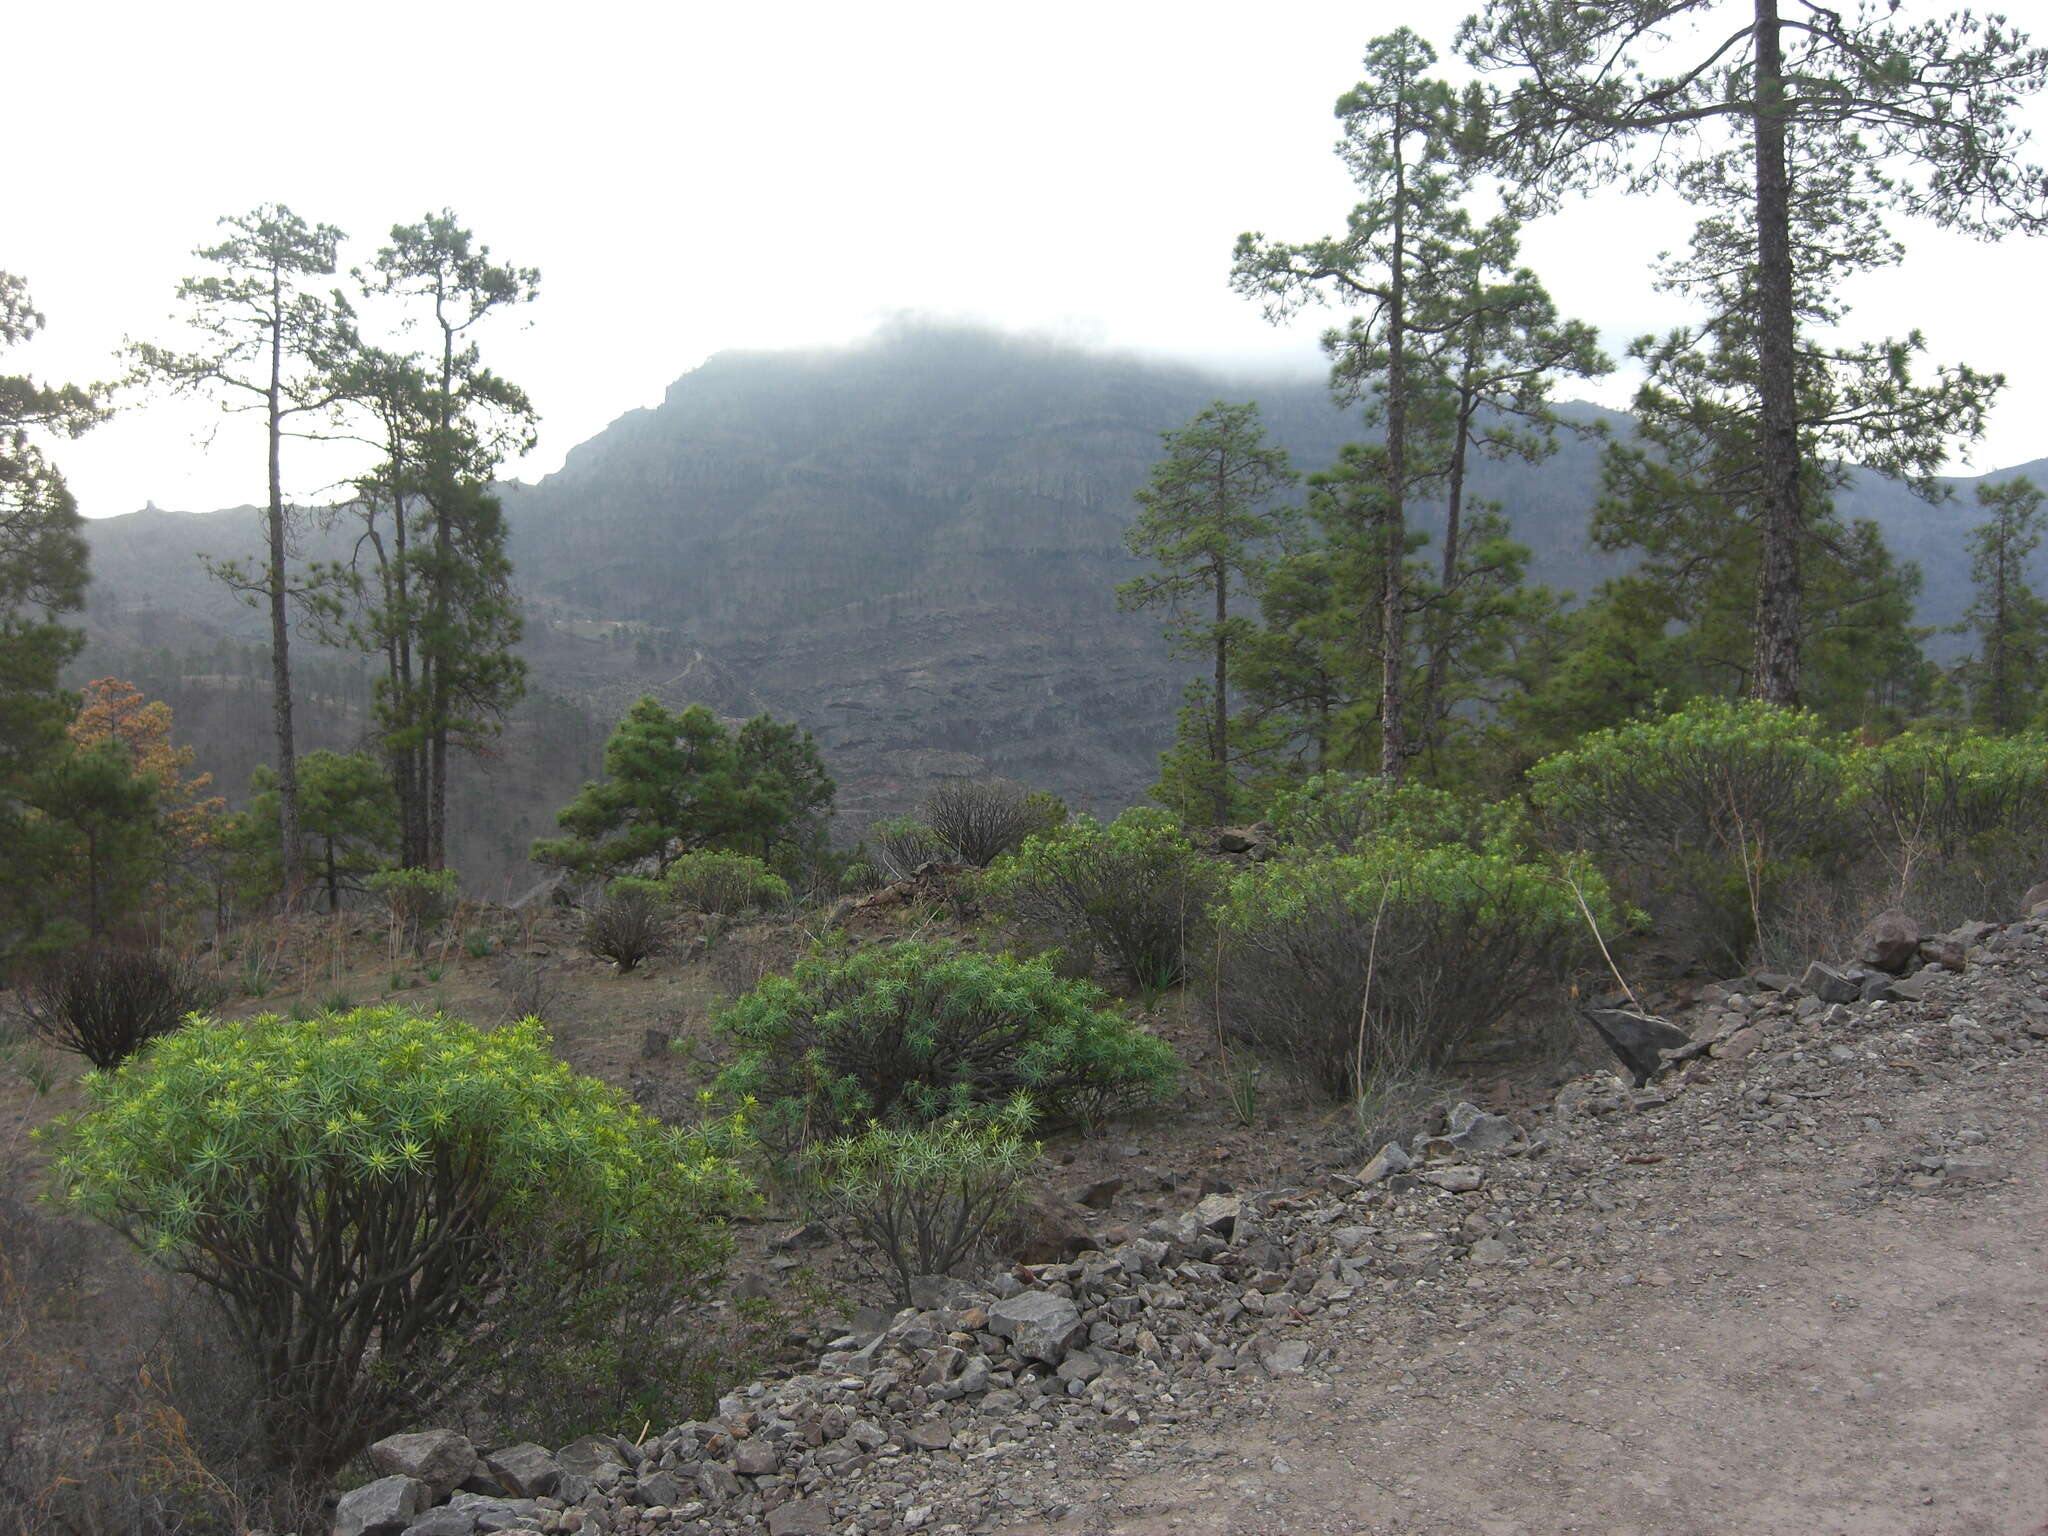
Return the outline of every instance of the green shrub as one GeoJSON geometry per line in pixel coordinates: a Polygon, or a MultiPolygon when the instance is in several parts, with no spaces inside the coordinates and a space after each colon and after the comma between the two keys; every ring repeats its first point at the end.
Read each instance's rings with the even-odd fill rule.
{"type": "Polygon", "coordinates": [[[869,862],[883,882],[891,882],[910,878],[918,867],[929,862],[950,860],[950,850],[931,828],[915,817],[882,818],[870,824],[863,836],[869,862]]]}
{"type": "Polygon", "coordinates": [[[1029,839],[1019,851],[992,864],[982,883],[982,897],[991,910],[1069,941],[1085,938],[1140,986],[1159,989],[1182,978],[1187,954],[1206,928],[1206,909],[1225,879],[1226,867],[1198,851],[1175,819],[1164,810],[1137,807],[1105,825],[1085,816],[1029,839]]]}
{"type": "Polygon", "coordinates": [[[1755,702],[1697,700],[1672,715],[1602,731],[1535,765],[1528,775],[1530,798],[1551,834],[1565,846],[1591,852],[1616,891],[1647,911],[1666,936],[1690,939],[1703,954],[1737,965],[1764,944],[1796,892],[1847,867],[1854,836],[1852,784],[1838,742],[1814,715],[1755,702]]]}
{"type": "Polygon", "coordinates": [[[218,1006],[225,990],[188,957],[164,950],[134,949],[106,945],[65,952],[36,964],[22,980],[17,1003],[33,1033],[47,1044],[80,1055],[98,1069],[112,1069],[155,1038],[177,1029],[189,1014],[218,1006]]]}
{"type": "Polygon", "coordinates": [[[50,1133],[57,1196],[119,1231],[159,1263],[213,1291],[263,1392],[268,1464],[305,1482],[330,1475],[377,1436],[422,1422],[499,1365],[495,1342],[524,1315],[561,1315],[643,1253],[658,1251],[678,1275],[713,1276],[725,1261],[720,1216],[746,1193],[730,1161],[703,1138],[663,1129],[608,1085],[572,1074],[532,1022],[486,1033],[456,1020],[386,1006],[309,1020],[195,1021],[119,1071],[87,1077],[92,1110],[58,1122],[50,1133]]]}
{"type": "Polygon", "coordinates": [[[859,1237],[871,1244],[877,1257],[869,1263],[889,1285],[900,1305],[909,1305],[914,1277],[945,1274],[984,1252],[993,1229],[1017,1202],[1021,1182],[1040,1149],[1024,1139],[1033,1114],[1028,1103],[1017,1102],[990,1119],[949,1119],[933,1125],[891,1129],[872,1123],[865,1131],[815,1146],[804,1161],[812,1212],[843,1239],[859,1237]]]}
{"type": "Polygon", "coordinates": [[[756,1102],[762,1138],[788,1151],[849,1133],[873,1120],[887,1127],[913,1126],[988,1110],[1025,1093],[1039,1111],[1054,1119],[1091,1118],[1153,1102],[1170,1090],[1179,1066],[1170,1048],[1104,1006],[1102,994],[1087,983],[1058,979],[1045,964],[977,954],[948,944],[906,942],[851,951],[812,951],[787,976],[769,976],[719,1015],[716,1028],[741,1046],[740,1058],[720,1077],[720,1088],[756,1102]]]}
{"type": "Polygon", "coordinates": [[[669,924],[665,909],[666,889],[656,881],[621,876],[609,882],[597,906],[586,917],[579,936],[583,947],[590,955],[611,960],[620,974],[634,970],[642,960],[663,952],[667,944],[669,924]]]}
{"type": "Polygon", "coordinates": [[[418,868],[400,868],[379,871],[368,878],[367,889],[383,898],[391,920],[394,948],[405,947],[421,953],[427,933],[453,910],[459,891],[458,877],[454,870],[429,870],[418,868]]]}
{"type": "Polygon", "coordinates": [[[709,915],[734,916],[749,910],[779,905],[789,900],[789,885],[759,859],[734,853],[703,851],[682,855],[671,864],[666,880],[668,895],[675,904],[709,915]]]}
{"type": "Polygon", "coordinates": [[[960,780],[944,781],[929,792],[920,806],[919,819],[954,861],[983,868],[998,857],[1021,846],[1026,839],[1066,822],[1067,808],[1058,798],[1006,779],[960,780]]]}
{"type": "Polygon", "coordinates": [[[1858,807],[1870,847],[1890,877],[1887,898],[1936,928],[1973,918],[2001,918],[2015,914],[2026,890],[2048,875],[2048,737],[2038,734],[2006,737],[1909,733],[1881,746],[1853,753],[1848,762],[1861,792],[1858,807]]]}
{"type": "MultiPolygon", "coordinates": [[[[1227,1034],[1307,1072],[1333,1097],[1351,1097],[1363,1081],[1439,1066],[1471,1035],[1548,981],[1561,982],[1593,940],[1567,884],[1548,870],[1459,846],[1421,848],[1388,839],[1348,856],[1276,860],[1237,875],[1221,904],[1205,994],[1214,998],[1227,1034]]],[[[1600,876],[1582,865],[1571,868],[1597,920],[1609,926],[1615,917],[1600,876]]]]}
{"type": "Polygon", "coordinates": [[[1270,815],[1276,844],[1308,852],[1351,853],[1390,836],[1424,847],[1460,843],[1480,850],[1512,830],[1512,808],[1482,807],[1446,791],[1422,785],[1393,783],[1381,776],[1331,773],[1314,776],[1276,798],[1270,815]]]}

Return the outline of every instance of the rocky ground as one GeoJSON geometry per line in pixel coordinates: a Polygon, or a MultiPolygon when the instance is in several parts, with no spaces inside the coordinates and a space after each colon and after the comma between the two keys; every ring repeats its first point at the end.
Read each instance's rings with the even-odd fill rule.
{"type": "Polygon", "coordinates": [[[1603,1072],[1574,1079],[1542,1111],[1501,1117],[1463,1106],[1440,1135],[1304,1188],[1205,1196],[1068,1262],[1014,1269],[979,1287],[934,1281],[915,1309],[836,1341],[815,1367],[727,1397],[716,1418],[645,1435],[485,1455],[450,1433],[407,1437],[380,1448],[385,1477],[343,1499],[342,1536],[464,1536],[486,1530],[687,1536],[1057,1531],[1076,1536],[1232,1536],[1271,1533],[1815,1532],[2027,1536],[2048,1529],[2048,1178],[2048,920],[1927,946],[1943,962],[1898,982],[1853,974],[1763,978],[1710,988],[1684,1021],[1694,1043],[1642,1090],[1603,1072]]]}

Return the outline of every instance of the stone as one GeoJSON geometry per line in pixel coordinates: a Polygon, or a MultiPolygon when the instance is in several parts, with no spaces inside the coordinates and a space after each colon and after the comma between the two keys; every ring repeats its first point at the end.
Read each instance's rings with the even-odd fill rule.
{"type": "Polygon", "coordinates": [[[1743,1028],[1715,1041],[1710,1048],[1711,1055],[1718,1060],[1739,1061],[1754,1052],[1765,1041],[1762,1033],[1754,1028],[1743,1028]]]}
{"type": "Polygon", "coordinates": [[[1950,1159],[1944,1162],[1941,1171],[1944,1180],[1955,1184],[1978,1185],[1999,1182],[2004,1176],[2005,1170],[1996,1164],[1974,1160],[1950,1159]]]}
{"type": "Polygon", "coordinates": [[[1094,1380],[1103,1373],[1104,1365],[1098,1358],[1086,1350],[1076,1350],[1068,1355],[1057,1368],[1056,1374],[1060,1379],[1085,1383],[1094,1380]]]}
{"type": "Polygon", "coordinates": [[[1506,1243],[1495,1237],[1486,1237],[1473,1244],[1468,1257],[1470,1263],[1476,1266],[1492,1266],[1506,1262],[1510,1255],[1506,1243]]]}
{"type": "Polygon", "coordinates": [[[671,1506],[681,1501],[684,1496],[682,1486],[671,1472],[657,1470],[640,1478],[633,1496],[635,1503],[645,1508],[658,1505],[671,1506]]]}
{"type": "Polygon", "coordinates": [[[538,1504],[531,1499],[509,1500],[471,1494],[457,1494],[447,1507],[446,1512],[469,1521],[472,1529],[481,1536],[502,1532],[514,1532],[533,1528],[541,1518],[538,1504]]]}
{"type": "Polygon", "coordinates": [[[2030,887],[2022,897],[2018,915],[2022,920],[2034,915],[2039,908],[2048,904],[2048,882],[2043,882],[2030,887]]]}
{"type": "Polygon", "coordinates": [[[1795,978],[1785,974],[1766,971],[1757,971],[1748,978],[1749,982],[1756,990],[1782,994],[1797,990],[1799,985],[1795,978]]]}
{"type": "Polygon", "coordinates": [[[1452,1165],[1426,1170],[1419,1176],[1425,1181],[1449,1193],[1470,1193],[1480,1188],[1484,1180],[1483,1172],[1479,1168],[1469,1165],[1452,1165]]]}
{"type": "Polygon", "coordinates": [[[1665,1065],[1661,1051],[1678,1049],[1692,1043],[1690,1034],[1675,1023],[1634,1009],[1614,1008],[1587,1008],[1584,1015],[1633,1075],[1635,1086],[1642,1086],[1665,1065]]]}
{"type": "Polygon", "coordinates": [[[732,1459],[734,1470],[742,1475],[753,1476],[771,1475],[779,1470],[781,1459],[779,1450],[774,1444],[760,1437],[751,1437],[734,1443],[732,1459]]]}
{"type": "Polygon", "coordinates": [[[1100,1210],[1107,1209],[1124,1186],[1125,1180],[1118,1176],[1095,1181],[1078,1191],[1073,1197],[1076,1203],[1088,1208],[1100,1210]]]}
{"type": "Polygon", "coordinates": [[[1403,1173],[1414,1167],[1414,1161],[1398,1142],[1388,1142],[1360,1170],[1355,1177],[1358,1184],[1370,1186],[1395,1174],[1403,1173]]]}
{"type": "Polygon", "coordinates": [[[399,1536],[432,1502],[430,1486],[419,1478],[397,1474],[385,1476],[343,1495],[337,1504],[333,1524],[334,1536],[399,1536]]]}
{"type": "Polygon", "coordinates": [[[479,1536],[476,1516],[468,1510],[444,1506],[431,1509],[404,1529],[403,1536],[479,1536]]]}
{"type": "Polygon", "coordinates": [[[1309,1343],[1301,1339],[1290,1339],[1276,1344],[1262,1355],[1261,1362],[1268,1373],[1276,1376],[1301,1373],[1306,1368],[1311,1350],[1309,1343]]]}
{"type": "Polygon", "coordinates": [[[552,1494],[562,1478],[562,1468],[551,1453],[541,1446],[529,1442],[491,1452],[484,1457],[485,1464],[507,1492],[519,1497],[537,1497],[552,1494]]]}
{"type": "Polygon", "coordinates": [[[1420,1149],[1427,1157],[1438,1158],[1469,1154],[1496,1154],[1514,1144],[1519,1138],[1518,1129],[1512,1121],[1503,1116],[1488,1113],[1462,1100],[1449,1113],[1447,1134],[1428,1139],[1420,1149]]]}
{"type": "Polygon", "coordinates": [[[1914,965],[1923,936],[1921,925],[1901,908],[1891,908],[1877,914],[1858,935],[1852,947],[1856,963],[1895,976],[1902,975],[1914,965]]]}
{"type": "Polygon", "coordinates": [[[609,1437],[591,1436],[574,1442],[558,1451],[555,1459],[563,1472],[589,1478],[602,1466],[621,1467],[624,1462],[616,1445],[609,1437]]]}
{"type": "Polygon", "coordinates": [[[1922,1001],[1930,995],[1933,978],[1924,970],[1910,975],[1897,978],[1891,981],[1890,988],[1896,999],[1910,1001],[1922,1001]]]}
{"type": "Polygon", "coordinates": [[[469,1438],[451,1430],[439,1429],[391,1436],[372,1444],[368,1453],[371,1464],[388,1477],[412,1477],[427,1484],[432,1494],[428,1504],[444,1502],[472,1473],[478,1456],[469,1438]]]}
{"type": "Polygon", "coordinates": [[[1067,1201],[1032,1195],[1018,1202],[992,1240],[997,1253],[1025,1264],[1063,1263],[1096,1246],[1093,1235],[1075,1214],[1067,1201]]]}
{"type": "Polygon", "coordinates": [[[768,1536],[829,1536],[833,1529],[829,1501],[821,1498],[812,1498],[786,1503],[767,1513],[766,1526],[768,1536]]]}
{"type": "Polygon", "coordinates": [[[1827,1003],[1851,1003],[1860,1000],[1861,983],[1842,972],[1816,960],[1809,967],[1800,983],[1806,991],[1827,1003]]]}
{"type": "Polygon", "coordinates": [[[908,1442],[915,1448],[928,1451],[946,1450],[952,1443],[952,1429],[942,1421],[931,1421],[913,1426],[908,1432],[908,1442]]]}
{"type": "Polygon", "coordinates": [[[1212,1194],[1204,1197],[1195,1207],[1195,1214],[1200,1227],[1227,1239],[1231,1237],[1243,1209],[1243,1202],[1238,1196],[1227,1194],[1212,1194]]]}
{"type": "Polygon", "coordinates": [[[1086,1336],[1087,1330],[1073,1301],[1042,1291],[1029,1291],[989,1307],[989,1331],[1008,1341],[1016,1355],[1057,1367],[1076,1343],[1086,1336]]]}

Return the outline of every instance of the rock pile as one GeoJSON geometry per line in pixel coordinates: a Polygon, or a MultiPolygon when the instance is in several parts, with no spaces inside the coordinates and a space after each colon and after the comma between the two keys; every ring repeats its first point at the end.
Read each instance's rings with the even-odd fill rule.
{"type": "MultiPolygon", "coordinates": [[[[1019,1267],[978,1286],[931,1277],[884,1327],[838,1339],[810,1370],[728,1395],[712,1419],[678,1425],[638,1442],[598,1435],[553,1452],[529,1444],[484,1452],[447,1430],[391,1438],[372,1452],[384,1476],[342,1499],[336,1536],[469,1536],[482,1532],[692,1536],[971,1532],[999,1516],[1061,1518],[1089,1496],[1064,1480],[1082,1466],[1141,1464],[1177,1426],[1255,1411],[1259,1393],[1320,1373],[1335,1329],[1388,1326],[1397,1307],[1446,1328],[1522,1329],[1554,1308],[1586,1305],[1617,1287],[1673,1284],[1669,1271],[1632,1263],[1622,1191],[1651,1165],[1773,1137],[1800,1157],[1828,1155],[1854,1134],[1869,1097],[1893,1079],[1975,1071],[2048,1040],[2048,912],[2005,928],[1982,923],[1916,941],[1902,974],[1870,964],[1813,968],[1803,977],[1752,975],[1703,989],[1654,1080],[1634,1087],[1605,1072],[1574,1080],[1525,1124],[1460,1103],[1437,1135],[1382,1148],[1365,1165],[1319,1189],[1208,1195],[1193,1207],[1062,1262],[1019,1267]],[[1578,1214],[1594,1214],[1599,1245],[1558,1251],[1552,1233],[1578,1214]]],[[[2005,1171],[1980,1143],[1957,1139],[1876,1177],[1874,1197],[1904,1198],[2001,1180],[2005,1171]]]]}

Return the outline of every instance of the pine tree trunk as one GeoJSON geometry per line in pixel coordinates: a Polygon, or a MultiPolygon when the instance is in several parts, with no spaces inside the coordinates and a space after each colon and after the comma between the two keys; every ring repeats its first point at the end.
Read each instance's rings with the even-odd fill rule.
{"type": "Polygon", "coordinates": [[[286,534],[281,475],[283,308],[282,274],[272,269],[271,370],[268,393],[267,591],[272,643],[273,725],[276,741],[284,906],[288,913],[300,908],[305,880],[304,855],[300,840],[300,812],[295,747],[289,645],[288,593],[286,583],[286,534]]]}
{"type": "Polygon", "coordinates": [[[1229,824],[1231,799],[1228,736],[1227,677],[1227,649],[1226,636],[1228,567],[1220,557],[1215,563],[1213,574],[1215,589],[1214,684],[1212,748],[1214,783],[1214,821],[1218,827],[1229,824]]]}
{"type": "Polygon", "coordinates": [[[1782,44],[1776,0],[1755,0],[1756,101],[1754,113],[1758,280],[1757,342],[1763,487],[1757,509],[1760,540],[1756,597],[1752,696],[1791,708],[1799,703],[1801,574],[1800,549],[1802,526],[1795,356],[1796,338],[1782,44]]]}
{"type": "Polygon", "coordinates": [[[1401,157],[1404,122],[1397,111],[1393,125],[1395,170],[1393,248],[1387,309],[1387,385],[1382,592],[1381,774],[1390,781],[1400,780],[1408,757],[1404,726],[1405,696],[1405,519],[1407,400],[1407,373],[1405,317],[1405,166],[1401,157]]]}

